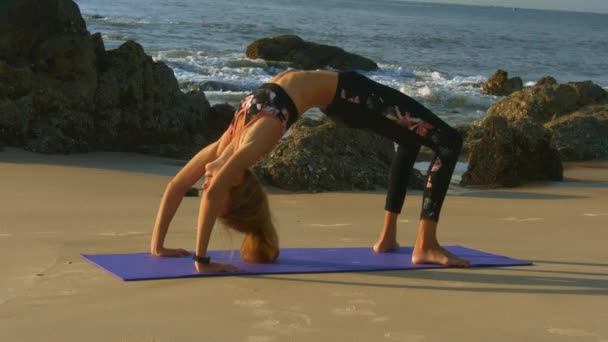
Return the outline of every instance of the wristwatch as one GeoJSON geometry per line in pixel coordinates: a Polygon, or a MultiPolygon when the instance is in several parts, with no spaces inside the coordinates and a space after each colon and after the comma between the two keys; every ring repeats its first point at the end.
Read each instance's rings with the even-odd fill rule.
{"type": "Polygon", "coordinates": [[[194,254],[192,258],[197,262],[203,264],[209,264],[210,262],[210,257],[208,256],[199,256],[195,254],[194,254]]]}

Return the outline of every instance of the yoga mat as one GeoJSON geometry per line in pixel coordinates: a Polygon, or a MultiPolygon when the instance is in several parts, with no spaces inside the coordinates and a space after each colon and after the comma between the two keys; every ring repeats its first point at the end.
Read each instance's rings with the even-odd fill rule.
{"type": "MultiPolygon", "coordinates": [[[[114,254],[82,255],[85,259],[121,279],[126,281],[160,279],[194,277],[240,275],[349,272],[378,271],[441,268],[446,267],[437,265],[415,265],[411,263],[412,247],[402,247],[396,251],[379,254],[374,253],[370,247],[364,248],[289,248],[281,249],[281,254],[277,261],[271,264],[248,264],[240,261],[238,251],[208,251],[213,262],[220,262],[229,263],[238,267],[240,271],[233,273],[197,273],[194,267],[194,262],[191,257],[167,258],[152,256],[148,253],[114,254]]],[[[471,267],[522,266],[531,264],[530,262],[509,258],[459,246],[446,246],[447,250],[460,257],[471,260],[471,267]]]]}

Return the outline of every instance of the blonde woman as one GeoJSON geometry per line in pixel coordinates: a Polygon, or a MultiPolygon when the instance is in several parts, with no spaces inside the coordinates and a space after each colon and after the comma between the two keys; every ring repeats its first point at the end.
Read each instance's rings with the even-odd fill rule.
{"type": "Polygon", "coordinates": [[[385,209],[384,223],[379,239],[373,246],[375,252],[380,253],[399,248],[396,237],[397,219],[403,205],[409,176],[421,145],[428,146],[436,153],[429,167],[417,238],[412,256],[412,263],[427,263],[466,267],[470,262],[453,255],[439,245],[436,236],[439,215],[462,144],[460,134],[415,100],[396,90],[373,81],[355,72],[311,71],[291,71],[279,74],[246,97],[237,110],[230,126],[219,140],[200,151],[169,183],[163,196],[157,216],[151,242],[151,254],[164,257],[189,256],[189,251],[164,247],[164,241],[169,225],[186,191],[201,178],[205,176],[199,212],[195,253],[193,257],[196,269],[200,272],[228,272],[237,270],[233,265],[212,262],[206,253],[214,224],[218,218],[229,227],[245,234],[240,251],[241,258],[246,262],[261,263],[273,262],[279,256],[279,238],[272,222],[266,192],[249,169],[255,162],[272,150],[289,127],[307,110],[314,107],[320,108],[327,116],[352,128],[367,129],[393,140],[399,145],[392,163],[385,209]]]}

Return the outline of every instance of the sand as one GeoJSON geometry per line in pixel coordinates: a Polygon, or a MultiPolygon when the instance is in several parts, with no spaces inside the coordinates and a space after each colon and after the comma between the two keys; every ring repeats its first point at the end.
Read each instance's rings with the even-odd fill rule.
{"type": "MultiPolygon", "coordinates": [[[[566,165],[567,182],[534,184],[515,189],[473,191],[454,188],[446,200],[439,235],[442,244],[456,244],[535,262],[533,267],[431,270],[391,272],[223,277],[134,282],[123,282],[80,258],[79,253],[147,252],[154,216],[165,185],[178,168],[173,160],[135,155],[109,153],[63,156],[42,156],[7,147],[0,155],[0,341],[381,341],[608,341],[608,165],[604,163],[576,163],[566,165]]],[[[382,221],[383,193],[349,193],[293,194],[273,190],[270,198],[284,247],[372,246],[382,221]]],[[[186,197],[172,225],[166,245],[193,249],[198,199],[186,197]]],[[[409,194],[399,230],[400,244],[413,244],[421,199],[419,191],[409,194]]],[[[239,248],[240,236],[216,227],[210,249],[239,248]]]]}

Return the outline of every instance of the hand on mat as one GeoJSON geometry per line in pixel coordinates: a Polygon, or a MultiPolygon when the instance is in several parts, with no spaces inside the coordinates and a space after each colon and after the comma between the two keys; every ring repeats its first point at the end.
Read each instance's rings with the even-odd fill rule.
{"type": "Polygon", "coordinates": [[[186,256],[190,255],[190,252],[184,249],[178,248],[179,249],[165,248],[160,248],[154,253],[152,253],[153,255],[163,257],[179,257],[186,256]]]}
{"type": "Polygon", "coordinates": [[[195,266],[196,270],[200,273],[211,272],[234,272],[238,271],[238,268],[230,264],[216,263],[203,264],[198,262],[195,262],[195,266]]]}

